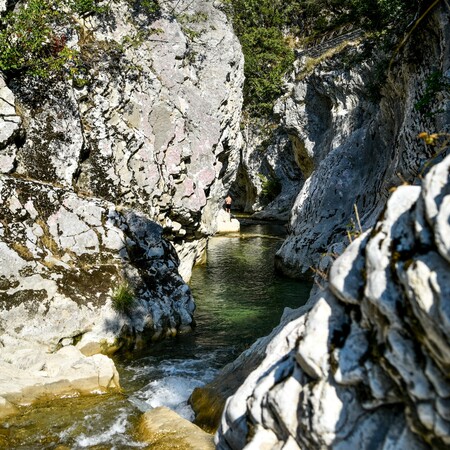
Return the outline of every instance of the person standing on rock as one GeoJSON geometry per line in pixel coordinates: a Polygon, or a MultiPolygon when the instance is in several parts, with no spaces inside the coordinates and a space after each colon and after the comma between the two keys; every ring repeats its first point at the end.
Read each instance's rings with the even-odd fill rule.
{"type": "Polygon", "coordinates": [[[224,204],[225,210],[226,212],[231,214],[231,209],[232,199],[229,193],[225,199],[225,206],[224,204]]]}

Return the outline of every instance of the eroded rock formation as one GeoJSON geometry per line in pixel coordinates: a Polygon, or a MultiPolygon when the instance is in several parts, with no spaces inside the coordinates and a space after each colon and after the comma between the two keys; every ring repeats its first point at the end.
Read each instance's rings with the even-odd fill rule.
{"type": "MultiPolygon", "coordinates": [[[[0,74],[0,351],[0,370],[10,373],[17,364],[26,372],[26,361],[13,358],[15,348],[40,346],[36,354],[70,350],[74,344],[88,358],[99,351],[112,352],[124,344],[137,345],[145,341],[179,333],[192,327],[195,306],[187,284],[193,262],[203,253],[207,236],[217,230],[216,217],[238,165],[239,127],[242,100],[243,58],[239,44],[225,15],[213,1],[161,2],[160,14],[149,14],[137,2],[109,1],[106,12],[72,17],[76,27],[60,29],[69,48],[77,51],[81,62],[70,81],[61,77],[39,80],[23,72],[0,74]]],[[[0,13],[14,4],[0,1],[0,13]]]]}
{"type": "Polygon", "coordinates": [[[401,186],[392,194],[380,219],[373,228],[356,239],[335,262],[330,272],[329,287],[313,296],[299,318],[294,319],[273,335],[262,364],[251,373],[235,395],[228,400],[216,440],[218,449],[302,448],[315,449],[445,449],[450,445],[450,430],[448,366],[450,362],[449,311],[450,243],[449,239],[450,207],[450,156],[433,167],[424,180],[422,186],[401,186]]]}
{"type": "Polygon", "coordinates": [[[408,39],[396,58],[383,54],[380,48],[370,55],[365,39],[353,36],[331,56],[308,59],[312,69],[305,69],[308,56],[304,55],[297,62],[297,68],[289,82],[289,93],[276,105],[276,112],[280,115],[282,126],[291,139],[296,159],[307,178],[295,201],[290,218],[289,235],[278,254],[277,267],[291,277],[305,276],[310,267],[320,267],[320,257],[330,251],[331,244],[343,241],[348,231],[352,233],[358,227],[355,212],[356,206],[363,228],[372,226],[387,201],[389,189],[405,181],[412,182],[422,170],[425,162],[436,152],[433,147],[418,145],[417,135],[422,131],[447,132],[450,114],[448,89],[440,89],[431,97],[425,112],[417,107],[419,101],[423,100],[431,75],[438,74],[448,77],[450,64],[448,51],[450,35],[448,6],[441,2],[408,39]],[[385,79],[379,75],[391,60],[392,64],[385,79]]]}

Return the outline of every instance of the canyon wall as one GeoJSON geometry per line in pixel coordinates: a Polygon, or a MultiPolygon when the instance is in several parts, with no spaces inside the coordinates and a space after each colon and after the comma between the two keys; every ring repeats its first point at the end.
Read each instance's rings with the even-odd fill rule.
{"type": "MultiPolygon", "coordinates": [[[[243,58],[239,43],[225,14],[212,1],[162,1],[160,12],[150,13],[138,2],[117,1],[100,3],[106,10],[89,14],[73,15],[72,19],[54,31],[58,43],[64,42],[80,61],[70,78],[55,74],[41,80],[24,71],[11,71],[0,75],[0,295],[1,365],[10,369],[16,363],[26,370],[27,362],[13,359],[14,348],[35,348],[38,344],[51,353],[74,344],[87,356],[100,352],[113,352],[123,345],[132,346],[192,329],[195,305],[187,283],[193,263],[203,254],[207,237],[215,231],[217,214],[237,169],[241,139],[239,126],[242,102],[243,58]]],[[[4,11],[9,4],[2,1],[0,11],[4,11]]]]}
{"type": "MultiPolygon", "coordinates": [[[[307,178],[294,203],[289,223],[289,235],[277,255],[277,267],[284,273],[293,277],[307,276],[310,267],[326,270],[330,261],[321,262],[321,256],[330,252],[331,245],[346,240],[346,236],[359,228],[357,214],[364,229],[373,226],[385,204],[391,188],[405,182],[414,182],[425,168],[425,163],[438,151],[436,147],[423,145],[416,137],[421,132],[449,132],[449,92],[444,83],[430,95],[433,77],[447,79],[450,74],[448,8],[443,4],[426,18],[408,39],[400,50],[385,54],[381,45],[370,48],[373,43],[362,35],[352,32],[334,48],[323,48],[319,55],[306,52],[299,55],[296,69],[288,81],[288,94],[279,101],[275,109],[280,116],[282,126],[291,139],[296,160],[307,178]]],[[[406,36],[399,36],[399,42],[406,36]]]]}
{"type": "Polygon", "coordinates": [[[318,291],[297,314],[290,313],[290,319],[247,354],[261,353],[261,343],[265,344],[265,359],[227,402],[216,441],[218,449],[301,449],[445,449],[450,442],[448,366],[450,362],[449,303],[450,250],[448,236],[450,219],[450,156],[431,169],[421,186],[401,186],[393,192],[381,217],[374,227],[355,240],[335,262],[331,269],[328,287],[318,291]]]}
{"type": "Polygon", "coordinates": [[[450,117],[449,92],[445,84],[450,74],[449,7],[442,1],[394,55],[385,80],[374,80],[373,75],[381,59],[363,58],[365,38],[357,32],[334,54],[312,60],[315,66],[306,68],[306,55],[300,55],[296,71],[289,81],[290,92],[275,106],[306,180],[295,202],[289,225],[290,234],[278,253],[277,267],[292,277],[306,276],[310,267],[316,268],[316,285],[306,306],[298,310],[287,310],[280,324],[268,337],[261,339],[224,370],[203,392],[215,401],[237,389],[227,400],[216,437],[217,448],[222,450],[239,449],[445,449],[450,443],[448,406],[449,390],[447,373],[450,360],[448,315],[450,266],[448,239],[449,215],[450,157],[446,157],[450,117]],[[441,77],[441,84],[430,96],[430,83],[437,72],[441,77]],[[422,135],[427,144],[416,137],[424,132],[440,132],[440,136],[422,135]]]}

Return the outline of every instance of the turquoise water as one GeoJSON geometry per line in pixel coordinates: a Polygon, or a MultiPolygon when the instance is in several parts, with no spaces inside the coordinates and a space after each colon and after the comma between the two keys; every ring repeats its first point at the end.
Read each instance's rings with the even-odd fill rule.
{"type": "Polygon", "coordinates": [[[120,374],[123,394],[59,400],[37,407],[24,409],[23,414],[0,425],[0,448],[17,449],[83,449],[127,449],[144,447],[134,434],[135,424],[143,412],[153,407],[164,405],[170,407],[186,418],[193,420],[193,414],[187,402],[193,389],[211,380],[220,368],[232,360],[259,337],[266,335],[277,325],[285,306],[300,307],[308,298],[311,284],[278,277],[273,270],[273,257],[282,242],[283,227],[256,224],[243,227],[240,234],[213,237],[208,244],[206,265],[194,267],[190,285],[197,305],[195,315],[197,326],[193,333],[181,336],[153,345],[141,353],[117,358],[116,362],[120,374]]]}

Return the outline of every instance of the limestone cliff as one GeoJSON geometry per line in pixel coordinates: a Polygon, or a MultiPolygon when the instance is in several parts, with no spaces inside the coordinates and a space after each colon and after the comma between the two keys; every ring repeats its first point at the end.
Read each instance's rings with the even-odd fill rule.
{"type": "Polygon", "coordinates": [[[300,53],[296,68],[288,83],[288,94],[275,106],[283,127],[290,138],[295,157],[306,179],[294,203],[289,224],[289,236],[277,254],[277,266],[282,272],[294,277],[305,275],[309,268],[321,266],[320,257],[328,252],[331,244],[343,241],[348,231],[352,233],[356,226],[355,207],[364,228],[372,226],[386,202],[390,188],[406,181],[413,182],[424,168],[424,164],[435,152],[434,147],[418,145],[417,135],[422,131],[448,132],[450,112],[448,87],[440,90],[436,85],[434,95],[429,95],[433,76],[450,77],[449,43],[450,36],[448,4],[441,2],[434,10],[407,39],[405,44],[397,53],[384,55],[382,48],[369,49],[371,44],[363,34],[352,32],[326,47],[300,53]],[[424,109],[418,108],[426,95],[429,103],[424,109]],[[382,75],[386,70],[386,80],[382,75]]]}
{"type": "MultiPolygon", "coordinates": [[[[13,347],[42,345],[45,352],[76,344],[86,355],[102,351],[114,351],[125,342],[135,345],[146,339],[157,339],[192,328],[195,305],[186,282],[195,259],[203,252],[207,236],[216,230],[216,216],[238,164],[243,74],[243,55],[226,16],[213,1],[160,1],[158,14],[149,14],[137,1],[98,2],[104,9],[91,14],[74,14],[55,31],[58,45],[66,45],[79,58],[73,76],[55,75],[42,80],[24,71],[11,71],[0,75],[0,354],[0,364],[14,365],[13,347]]],[[[25,2],[0,2],[0,13],[9,8],[20,8],[25,2]]]]}
{"type": "Polygon", "coordinates": [[[261,353],[261,343],[265,345],[265,358],[227,402],[216,441],[218,449],[394,449],[445,449],[450,445],[449,394],[448,366],[450,361],[449,306],[450,249],[449,244],[450,202],[450,156],[433,167],[423,181],[422,186],[401,186],[392,194],[380,219],[373,228],[356,239],[335,262],[330,272],[329,287],[316,293],[302,310],[290,315],[290,320],[247,354],[261,353]]]}

